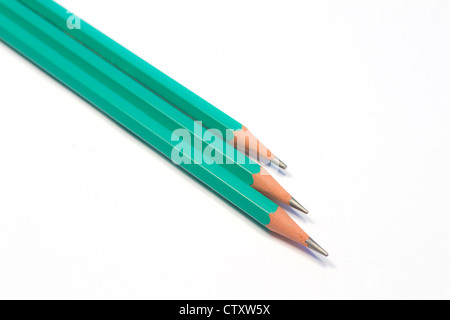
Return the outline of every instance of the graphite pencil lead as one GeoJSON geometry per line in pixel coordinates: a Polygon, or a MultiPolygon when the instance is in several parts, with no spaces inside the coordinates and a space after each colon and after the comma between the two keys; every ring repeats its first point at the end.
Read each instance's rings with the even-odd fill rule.
{"type": "Polygon", "coordinates": [[[328,257],[329,254],[322,248],[311,238],[310,237],[307,241],[306,239],[306,243],[308,247],[308,248],[326,257],[328,257]]]}
{"type": "Polygon", "coordinates": [[[287,169],[288,166],[282,161],[277,157],[275,157],[271,162],[279,167],[284,170],[288,170],[287,169]]]}
{"type": "Polygon", "coordinates": [[[301,211],[306,214],[307,214],[310,212],[300,204],[296,199],[292,198],[290,201],[290,203],[291,207],[292,207],[301,211]]]}

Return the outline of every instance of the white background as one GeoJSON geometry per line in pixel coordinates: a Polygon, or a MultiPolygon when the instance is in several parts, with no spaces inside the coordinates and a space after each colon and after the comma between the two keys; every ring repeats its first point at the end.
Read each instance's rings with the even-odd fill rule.
{"type": "Polygon", "coordinates": [[[276,177],[312,212],[307,216],[290,212],[296,221],[331,254],[328,259],[312,254],[271,235],[126,132],[1,43],[0,52],[0,298],[84,299],[389,299],[450,298],[450,2],[423,0],[354,1],[182,0],[149,1],[59,0],[61,4],[246,125],[289,166],[289,175],[276,177]]]}

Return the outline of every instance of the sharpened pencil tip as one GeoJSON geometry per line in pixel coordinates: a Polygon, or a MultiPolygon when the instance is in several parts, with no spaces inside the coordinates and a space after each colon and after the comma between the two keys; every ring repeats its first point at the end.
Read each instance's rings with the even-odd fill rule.
{"type": "Polygon", "coordinates": [[[322,248],[311,238],[309,238],[306,242],[308,246],[308,248],[326,257],[327,257],[330,255],[322,248]]]}
{"type": "Polygon", "coordinates": [[[290,201],[291,208],[292,207],[298,210],[299,210],[304,213],[307,214],[309,213],[309,211],[301,205],[298,201],[293,198],[290,201]]]}
{"type": "Polygon", "coordinates": [[[278,166],[279,167],[284,170],[287,170],[287,166],[288,167],[284,162],[279,159],[280,158],[275,157],[271,162],[278,166]]]}

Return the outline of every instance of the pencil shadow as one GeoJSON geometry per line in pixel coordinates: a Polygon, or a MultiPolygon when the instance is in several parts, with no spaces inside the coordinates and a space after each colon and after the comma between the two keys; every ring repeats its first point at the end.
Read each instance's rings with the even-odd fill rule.
{"type": "Polygon", "coordinates": [[[304,253],[310,258],[312,258],[315,262],[319,263],[322,267],[332,267],[334,266],[330,263],[329,258],[323,257],[321,255],[317,254],[305,247],[300,244],[299,244],[280,235],[269,231],[272,235],[280,241],[284,242],[293,247],[300,250],[304,253]]]}
{"type": "Polygon", "coordinates": [[[276,174],[281,176],[289,178],[293,178],[295,176],[289,171],[285,171],[279,172],[279,170],[276,174]]]}
{"type": "Polygon", "coordinates": [[[290,176],[290,174],[288,171],[281,168],[271,163],[260,162],[258,163],[273,175],[279,175],[286,176],[290,176]]]}

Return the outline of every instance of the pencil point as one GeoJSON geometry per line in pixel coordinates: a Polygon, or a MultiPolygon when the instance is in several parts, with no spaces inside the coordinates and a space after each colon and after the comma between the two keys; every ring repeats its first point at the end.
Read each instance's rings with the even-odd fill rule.
{"type": "Polygon", "coordinates": [[[308,248],[326,257],[328,257],[329,254],[322,248],[311,238],[310,237],[307,241],[306,239],[306,243],[308,247],[308,248]]]}
{"type": "Polygon", "coordinates": [[[288,167],[284,162],[279,159],[279,158],[276,157],[270,161],[279,167],[284,170],[287,170],[287,166],[288,167]]]}
{"type": "Polygon", "coordinates": [[[301,205],[298,201],[293,198],[290,201],[290,203],[291,207],[292,207],[301,211],[306,214],[310,213],[309,212],[308,210],[301,205]]]}

